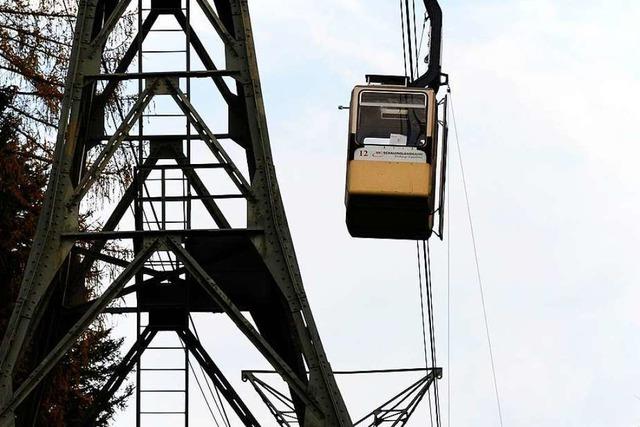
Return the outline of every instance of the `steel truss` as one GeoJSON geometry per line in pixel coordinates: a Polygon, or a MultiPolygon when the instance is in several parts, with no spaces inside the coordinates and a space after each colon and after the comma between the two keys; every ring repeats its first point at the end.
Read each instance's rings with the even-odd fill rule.
{"type": "Polygon", "coordinates": [[[96,398],[84,423],[90,426],[104,404],[140,362],[140,357],[159,331],[176,331],[186,350],[198,361],[241,421],[249,427],[259,424],[188,327],[188,314],[197,311],[225,313],[287,383],[296,417],[309,427],[352,425],[321,342],[304,290],[278,186],[270,148],[247,0],[186,0],[186,9],[179,0],[152,0],[144,18],[139,0],[139,31],[113,73],[105,73],[101,66],[105,43],[132,1],[128,0],[81,0],[61,111],[51,176],[36,234],[15,307],[0,348],[0,426],[28,425],[29,419],[20,406],[34,400],[44,378],[98,316],[107,313],[149,313],[149,324],[138,330],[138,338],[96,398]],[[78,227],[80,206],[125,141],[137,147],[138,167],[133,181],[99,231],[83,232],[78,227]],[[188,58],[186,69],[146,72],[142,68],[142,44],[161,16],[174,16],[187,40],[186,52],[195,51],[205,70],[191,70],[188,58]],[[227,134],[215,134],[191,102],[188,90],[192,79],[211,79],[225,102],[229,119],[227,134]],[[79,305],[63,298],[52,298],[63,283],[82,283],[97,261],[123,268],[117,278],[96,299],[79,305]],[[168,96],[174,100],[187,122],[185,135],[145,135],[142,128],[145,109],[158,96],[168,96]],[[28,347],[40,338],[40,327],[51,310],[68,320],[21,383],[13,384],[17,364],[28,347]],[[105,135],[105,107],[122,81],[138,81],[138,97],[113,134],[105,135]],[[225,47],[224,69],[219,69],[189,21],[189,7],[199,7],[225,47]],[[180,226],[172,230],[162,212],[152,211],[158,229],[149,228],[144,203],[181,202],[188,208],[180,226]],[[237,192],[230,194],[212,194],[199,174],[205,168],[223,170],[237,192]],[[219,199],[236,198],[247,201],[246,227],[234,228],[219,206],[219,199]],[[191,227],[190,202],[200,201],[217,227],[197,230],[191,227]],[[244,176],[219,141],[228,138],[246,151],[248,176],[244,176]],[[195,140],[202,141],[217,160],[212,164],[193,163],[188,145],[195,140]],[[167,196],[163,191],[169,180],[165,171],[178,170],[188,189],[182,196],[167,196]],[[108,241],[130,241],[136,255],[130,261],[105,252],[108,241]],[[147,188],[152,172],[161,173],[162,194],[152,196],[147,188]],[[131,294],[136,294],[136,307],[112,307],[113,300],[131,294]],[[135,229],[120,230],[121,221],[131,207],[135,212],[135,229]],[[138,72],[128,70],[137,56],[138,72]],[[255,326],[241,312],[249,312],[255,326]],[[182,90],[180,82],[186,82],[187,91],[182,90]],[[137,124],[139,135],[131,132],[137,124]],[[98,155],[87,160],[97,149],[98,155]]]}
{"type": "MultiPolygon", "coordinates": [[[[335,372],[335,374],[374,374],[385,373],[414,372],[423,371],[425,375],[367,414],[354,423],[354,427],[360,425],[370,427],[385,425],[392,427],[403,427],[408,422],[418,406],[428,393],[433,383],[442,377],[442,368],[419,368],[417,369],[400,369],[364,371],[335,372]]],[[[281,427],[292,427],[301,425],[297,416],[292,399],[261,377],[260,374],[271,374],[276,373],[271,371],[243,371],[242,376],[243,380],[249,382],[254,388],[281,427]]]]}

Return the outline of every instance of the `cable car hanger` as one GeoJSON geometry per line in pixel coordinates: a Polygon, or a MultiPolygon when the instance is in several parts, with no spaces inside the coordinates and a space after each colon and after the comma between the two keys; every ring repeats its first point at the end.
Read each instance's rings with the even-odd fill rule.
{"type": "Polygon", "coordinates": [[[427,87],[431,88],[437,93],[441,84],[447,85],[448,81],[448,75],[441,72],[441,53],[442,31],[442,10],[437,0],[424,0],[425,8],[430,21],[431,33],[431,39],[429,55],[429,63],[427,71],[409,84],[409,86],[416,87],[427,87]],[[444,81],[441,80],[444,76],[444,81]]]}

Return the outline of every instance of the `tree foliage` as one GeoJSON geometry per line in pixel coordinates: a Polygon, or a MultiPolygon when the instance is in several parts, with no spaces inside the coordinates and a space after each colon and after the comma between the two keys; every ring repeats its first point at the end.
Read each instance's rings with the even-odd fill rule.
{"type": "MultiPolygon", "coordinates": [[[[3,88],[0,92],[0,293],[2,302],[16,300],[17,290],[31,245],[43,196],[43,189],[46,182],[46,178],[41,164],[26,160],[22,154],[26,148],[16,135],[19,121],[17,116],[7,111],[11,103],[14,88],[3,88]]],[[[7,304],[0,304],[0,330],[4,330],[11,306],[7,304]]]]}

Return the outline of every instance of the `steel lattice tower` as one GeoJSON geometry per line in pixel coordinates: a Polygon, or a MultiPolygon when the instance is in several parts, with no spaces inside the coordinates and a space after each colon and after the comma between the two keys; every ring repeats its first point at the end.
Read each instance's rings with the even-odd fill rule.
{"type": "Polygon", "coordinates": [[[81,0],[57,135],[55,157],[45,201],[18,298],[0,349],[0,426],[27,425],[29,411],[19,410],[26,404],[38,405],[36,391],[44,378],[94,320],[103,313],[133,312],[148,319],[138,330],[137,339],[112,378],[104,386],[84,424],[89,425],[103,405],[136,366],[158,331],[174,331],[180,338],[186,352],[193,354],[245,426],[259,425],[189,327],[190,312],[225,313],[287,383],[297,418],[306,427],[348,426],[352,424],[321,343],[305,293],[280,194],[271,153],[247,0],[138,0],[138,32],[115,71],[108,73],[101,67],[106,41],[132,0],[81,0]],[[98,231],[84,232],[78,229],[81,204],[124,143],[136,151],[135,177],[98,231]],[[154,29],[154,22],[173,16],[185,41],[186,66],[176,70],[171,62],[158,72],[143,69],[143,41],[154,29]],[[96,261],[122,267],[118,276],[91,302],[78,305],[59,297],[61,284],[83,281],[96,261]],[[228,119],[228,132],[218,134],[191,101],[191,80],[211,79],[223,100],[228,119]],[[54,312],[64,319],[51,343],[41,350],[42,356],[25,381],[14,385],[15,367],[27,347],[39,336],[39,327],[54,312]],[[184,134],[148,133],[144,125],[153,101],[173,99],[185,124],[184,134]],[[113,132],[105,132],[105,108],[120,82],[138,83],[138,95],[113,132]],[[198,7],[224,46],[224,58],[212,57],[190,22],[191,7],[198,7]],[[222,171],[235,190],[224,195],[211,189],[202,174],[211,170],[222,171]],[[229,198],[246,201],[246,213],[239,222],[225,214],[219,203],[229,198]],[[133,259],[119,258],[105,251],[109,242],[127,242],[133,249],[133,259]],[[209,228],[196,228],[192,223],[194,206],[198,203],[214,225],[209,228]],[[232,144],[246,154],[246,164],[238,166],[222,142],[232,144]],[[193,143],[206,148],[213,160],[205,163],[194,160],[193,143]],[[112,307],[112,300],[135,294],[135,307],[112,307]],[[122,220],[130,208],[136,221],[127,228],[122,220]],[[191,66],[192,50],[203,67],[194,71],[191,66]],[[182,213],[179,219],[168,218],[177,203],[182,213]],[[180,182],[181,194],[171,193],[172,180],[180,182]],[[137,57],[138,71],[130,71],[137,57]],[[242,312],[251,315],[255,327],[242,312]]]}

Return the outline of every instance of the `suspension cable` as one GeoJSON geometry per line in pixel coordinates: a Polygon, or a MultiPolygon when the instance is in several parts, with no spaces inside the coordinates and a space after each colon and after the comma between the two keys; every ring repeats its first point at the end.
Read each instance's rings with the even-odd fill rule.
{"type": "Polygon", "coordinates": [[[413,52],[412,41],[410,21],[410,15],[409,0],[405,0],[405,15],[407,30],[407,40],[409,56],[409,65],[410,69],[411,81],[415,80],[413,72],[414,71],[413,60],[413,52]]]}
{"type": "Polygon", "coordinates": [[[420,298],[420,302],[421,314],[423,346],[424,356],[425,363],[427,368],[429,367],[427,349],[426,326],[424,312],[424,301],[422,281],[422,267],[420,253],[419,241],[416,241],[416,245],[418,266],[419,288],[420,298]]]}
{"type": "MultiPolygon", "coordinates": [[[[427,302],[429,321],[432,368],[436,368],[437,363],[436,358],[435,331],[435,326],[433,304],[431,272],[430,257],[429,242],[423,240],[423,254],[425,270],[427,297],[427,302]]],[[[440,416],[440,406],[439,397],[438,382],[437,380],[433,382],[434,388],[434,395],[436,418],[436,425],[440,427],[441,423],[440,416]]]]}
{"type": "MultiPolygon", "coordinates": [[[[451,235],[450,219],[451,205],[450,201],[451,201],[452,194],[448,188],[446,188],[446,209],[447,243],[447,427],[450,427],[451,423],[451,381],[452,377],[451,358],[451,290],[451,235]]],[[[446,173],[446,182],[451,183],[451,168],[447,168],[446,173]]]]}
{"type": "MultiPolygon", "coordinates": [[[[421,314],[422,332],[423,344],[424,358],[425,368],[429,369],[429,363],[427,349],[426,327],[425,320],[424,300],[422,280],[422,266],[421,261],[419,241],[416,241],[417,260],[418,266],[419,289],[421,314]]],[[[431,392],[429,388],[427,391],[429,407],[429,411],[430,423],[432,427],[433,427],[433,412],[431,398],[431,392]]]]}
{"type": "MultiPolygon", "coordinates": [[[[217,427],[220,427],[218,420],[214,413],[209,401],[208,397],[205,392],[202,386],[194,368],[191,362],[190,357],[187,357],[187,363],[192,373],[201,394],[212,418],[217,427]]],[[[206,381],[206,374],[202,371],[203,375],[206,381]]],[[[229,423],[225,423],[225,427],[229,427],[229,423]]],[[[183,340],[183,345],[187,346],[186,344],[183,340]]],[[[190,314],[189,316],[190,320],[191,318],[190,314]]],[[[216,403],[214,398],[214,403],[218,404],[216,403]]]]}
{"type": "Polygon", "coordinates": [[[403,0],[400,0],[400,15],[401,25],[402,43],[403,51],[404,71],[405,77],[408,77],[407,68],[407,58],[406,49],[405,34],[404,23],[403,4],[403,0]]]}
{"type": "Polygon", "coordinates": [[[412,0],[413,24],[413,32],[415,59],[415,73],[416,79],[419,75],[419,71],[418,48],[417,34],[416,23],[416,11],[415,0],[412,0]]]}
{"type": "MultiPolygon", "coordinates": [[[[208,375],[206,374],[202,365],[199,365],[202,374],[205,380],[205,382],[210,393],[213,398],[215,404],[218,411],[222,416],[226,426],[229,427],[232,425],[231,424],[222,399],[219,393],[218,388],[210,384],[208,375]]],[[[194,321],[190,313],[189,316],[189,320],[194,331],[194,333],[198,341],[200,341],[199,335],[194,321]]]]}
{"type": "Polygon", "coordinates": [[[426,26],[427,23],[430,19],[426,12],[425,13],[423,21],[421,33],[419,45],[416,58],[416,61],[419,62],[419,59],[422,48],[424,37],[426,26]]]}
{"type": "Polygon", "coordinates": [[[450,103],[458,156],[466,204],[468,221],[471,233],[477,279],[480,293],[482,309],[490,359],[496,400],[500,426],[503,427],[503,420],[499,390],[498,385],[494,358],[487,312],[486,307],[484,293],[484,288],[482,283],[476,239],[473,224],[470,205],[470,201],[464,169],[460,144],[451,89],[450,85],[447,85],[447,91],[451,101],[450,103]]]}
{"type": "Polygon", "coordinates": [[[196,381],[198,387],[205,401],[205,403],[213,420],[217,427],[221,427],[220,426],[211,406],[198,377],[194,368],[190,360],[188,360],[188,364],[193,374],[194,378],[196,381]]]}

